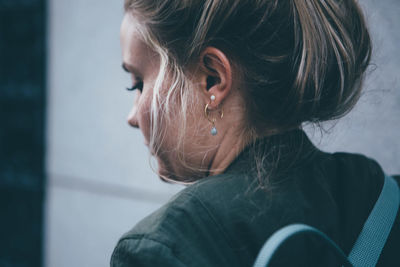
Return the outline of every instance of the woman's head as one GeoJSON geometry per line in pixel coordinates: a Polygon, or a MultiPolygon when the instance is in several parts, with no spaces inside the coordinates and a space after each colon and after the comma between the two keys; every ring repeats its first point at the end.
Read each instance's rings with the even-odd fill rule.
{"type": "MultiPolygon", "coordinates": [[[[138,90],[137,96],[128,120],[132,126],[140,128],[149,147],[158,160],[160,174],[165,180],[176,179],[183,180],[182,176],[194,179],[205,176],[210,173],[210,169],[220,169],[221,160],[216,160],[215,154],[222,151],[221,144],[236,142],[237,151],[241,150],[240,144],[237,140],[243,132],[241,128],[241,119],[243,115],[243,98],[239,95],[235,81],[232,77],[233,66],[223,52],[213,47],[208,47],[200,54],[204,64],[192,64],[190,71],[185,69],[186,73],[174,73],[166,63],[163,76],[159,74],[162,70],[161,56],[152,48],[144,42],[140,32],[140,25],[134,17],[127,13],[121,27],[121,39],[123,55],[123,68],[131,74],[134,85],[138,90]],[[210,130],[216,126],[218,135],[213,137],[210,130]],[[228,111],[224,116],[224,110],[228,111]]],[[[226,156],[222,161],[226,162],[226,156]]],[[[168,58],[165,62],[170,62],[168,58]]]]}
{"type": "MultiPolygon", "coordinates": [[[[131,25],[136,40],[146,47],[146,51],[134,59],[141,65],[152,61],[152,85],[144,83],[143,97],[148,85],[148,97],[136,100],[139,108],[144,102],[148,107],[139,114],[147,114],[148,124],[145,134],[151,148],[158,157],[169,159],[160,161],[166,165],[177,164],[202,176],[207,173],[211,156],[217,149],[219,139],[205,135],[208,121],[204,117],[204,104],[210,103],[217,112],[224,110],[225,117],[215,122],[229,124],[231,119],[236,126],[233,134],[242,147],[257,138],[299,127],[305,122],[320,122],[337,118],[347,113],[355,104],[360,94],[362,76],[369,62],[371,51],[370,38],[361,12],[355,0],[193,0],[126,0],[124,25],[131,25]],[[214,85],[221,85],[221,79],[225,78],[225,91],[214,89],[214,85]],[[208,98],[211,92],[217,94],[217,100],[212,104],[208,98]],[[174,162],[167,155],[174,151],[174,162]],[[200,156],[205,158],[199,163],[200,156]],[[232,112],[235,116],[227,117],[232,112]],[[212,145],[216,148],[210,152],[212,145]],[[191,159],[194,153],[196,160],[191,159]]],[[[123,25],[122,36],[130,35],[123,25]]],[[[123,51],[133,51],[128,45],[123,51]]],[[[177,179],[182,177],[171,175],[177,179]]]]}

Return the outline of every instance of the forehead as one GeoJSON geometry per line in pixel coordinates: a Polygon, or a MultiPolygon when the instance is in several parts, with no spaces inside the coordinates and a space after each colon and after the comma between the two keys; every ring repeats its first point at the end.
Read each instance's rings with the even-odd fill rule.
{"type": "Polygon", "coordinates": [[[136,66],[142,65],[146,62],[155,57],[155,52],[150,49],[147,44],[144,43],[138,30],[139,24],[131,14],[127,13],[124,17],[121,26],[121,34],[120,32],[121,43],[123,62],[136,66]]]}

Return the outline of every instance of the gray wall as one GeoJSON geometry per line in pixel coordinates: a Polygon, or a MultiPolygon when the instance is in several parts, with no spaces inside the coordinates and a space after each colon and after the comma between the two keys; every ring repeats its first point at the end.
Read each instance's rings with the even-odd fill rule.
{"type": "MultiPolygon", "coordinates": [[[[125,120],[134,97],[123,88],[129,85],[129,77],[121,71],[121,60],[119,42],[119,27],[122,17],[122,1],[90,0],[49,0],[49,35],[47,143],[47,172],[49,178],[46,209],[46,266],[108,266],[112,250],[121,234],[129,229],[139,220],[162,204],[182,187],[163,184],[149,168],[149,156],[140,132],[129,127],[125,120]]],[[[400,135],[400,91],[399,70],[400,54],[397,49],[400,39],[399,23],[400,3],[396,0],[363,0],[362,4],[368,12],[367,18],[371,27],[375,46],[374,62],[377,68],[366,79],[364,95],[351,113],[337,123],[335,127],[321,139],[318,131],[308,128],[309,134],[322,150],[360,152],[374,158],[390,173],[400,173],[400,135]]],[[[329,123],[324,126],[329,129],[333,123],[329,123]]]]}
{"type": "MultiPolygon", "coordinates": [[[[392,174],[400,172],[400,53],[399,49],[400,37],[400,31],[398,27],[400,23],[400,2],[396,0],[362,0],[359,1],[366,12],[366,16],[370,29],[374,45],[372,65],[368,71],[368,75],[365,82],[363,95],[353,111],[337,122],[335,127],[321,140],[319,132],[311,135],[320,148],[329,151],[345,151],[361,153],[373,158],[379,162],[385,171],[392,174]]],[[[325,128],[329,129],[335,123],[327,123],[325,128]]]]}
{"type": "Polygon", "coordinates": [[[126,121],[134,95],[124,90],[130,83],[129,76],[122,72],[119,39],[119,29],[123,13],[123,1],[75,0],[52,0],[49,4],[49,41],[47,143],[47,170],[48,176],[46,224],[46,265],[58,267],[69,266],[107,266],[113,249],[119,237],[139,220],[165,202],[179,187],[163,184],[149,167],[149,155],[140,132],[130,127],[126,121]]]}

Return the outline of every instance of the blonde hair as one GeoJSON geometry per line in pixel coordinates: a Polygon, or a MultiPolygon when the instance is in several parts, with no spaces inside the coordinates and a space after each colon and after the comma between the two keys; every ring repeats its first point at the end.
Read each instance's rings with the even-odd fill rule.
{"type": "MultiPolygon", "coordinates": [[[[125,0],[125,11],[131,13],[140,21],[143,40],[161,56],[160,70],[154,90],[152,109],[152,117],[151,146],[158,150],[165,134],[157,127],[161,123],[168,123],[178,111],[182,118],[178,133],[179,140],[184,140],[187,110],[195,103],[194,93],[190,90],[191,84],[189,66],[197,61],[202,51],[208,46],[216,47],[225,53],[231,60],[239,66],[243,81],[242,92],[246,101],[247,124],[243,126],[250,140],[256,140],[272,129],[279,133],[300,127],[305,122],[319,123],[325,121],[340,118],[351,110],[359,98],[361,90],[363,75],[369,63],[371,55],[371,41],[361,9],[355,0],[161,0],[125,0]],[[162,83],[167,75],[172,82],[165,98],[159,96],[162,83]],[[179,99],[179,109],[175,100],[171,105],[171,99],[179,99]]],[[[191,168],[185,161],[185,156],[181,152],[179,158],[186,167],[191,168]]],[[[180,141],[177,151],[183,151],[184,142],[180,141]]]]}

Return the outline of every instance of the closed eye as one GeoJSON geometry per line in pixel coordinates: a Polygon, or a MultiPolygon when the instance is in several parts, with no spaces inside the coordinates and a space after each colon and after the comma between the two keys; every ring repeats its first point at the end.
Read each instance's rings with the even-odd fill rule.
{"type": "Polygon", "coordinates": [[[139,81],[130,88],[125,88],[129,91],[133,91],[137,89],[141,92],[143,91],[143,81],[139,81]]]}
{"type": "MultiPolygon", "coordinates": [[[[143,82],[144,81],[140,80],[139,81],[135,83],[132,87],[128,88],[125,88],[129,91],[133,91],[137,89],[141,92],[142,92],[143,88],[143,82]]],[[[129,64],[129,67],[126,63],[122,63],[122,69],[126,72],[133,75],[135,73],[130,69],[132,68],[129,64]]]]}

